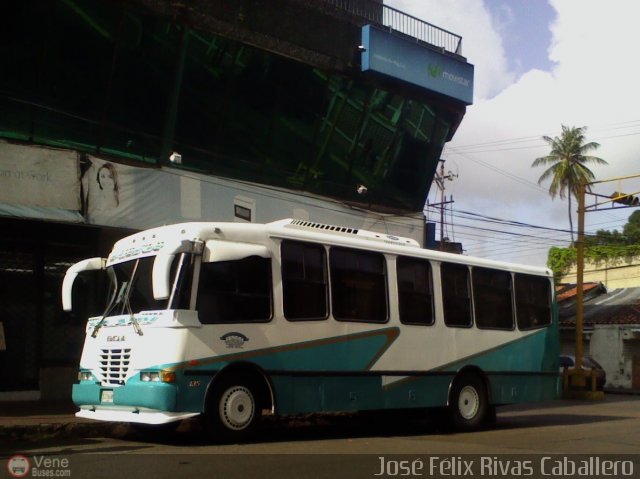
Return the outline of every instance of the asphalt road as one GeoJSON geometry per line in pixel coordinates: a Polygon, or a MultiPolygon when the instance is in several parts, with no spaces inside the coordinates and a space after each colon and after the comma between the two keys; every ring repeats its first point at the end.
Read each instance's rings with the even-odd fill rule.
{"type": "MultiPolygon", "coordinates": [[[[407,474],[419,477],[461,477],[467,475],[501,477],[546,477],[542,473],[556,472],[555,477],[569,477],[566,470],[552,470],[554,458],[541,465],[541,457],[560,455],[566,468],[566,461],[599,461],[603,458],[618,461],[615,467],[633,468],[633,477],[640,477],[640,396],[608,395],[604,402],[558,401],[535,406],[509,407],[499,411],[496,428],[464,434],[446,433],[436,427],[432,417],[416,414],[319,417],[313,416],[292,421],[269,420],[255,441],[243,444],[213,444],[198,433],[195,425],[186,424],[174,435],[166,438],[144,436],[128,430],[108,438],[52,438],[7,445],[1,449],[2,463],[19,453],[28,459],[31,467],[29,478],[39,474],[59,477],[134,477],[140,475],[156,478],[167,477],[212,477],[249,479],[255,477],[395,477],[407,474]]],[[[618,477],[624,477],[620,468],[618,477]]]]}

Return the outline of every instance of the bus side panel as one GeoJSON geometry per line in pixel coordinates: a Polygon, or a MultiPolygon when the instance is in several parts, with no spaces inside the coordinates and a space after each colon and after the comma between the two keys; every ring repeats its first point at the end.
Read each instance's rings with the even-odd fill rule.
{"type": "MultiPolygon", "coordinates": [[[[488,378],[491,394],[490,401],[495,404],[549,400],[557,397],[558,368],[557,363],[557,331],[555,325],[548,328],[533,331],[491,349],[430,370],[407,371],[407,377],[393,371],[392,376],[370,369],[376,357],[384,354],[395,335],[395,327],[368,332],[284,345],[253,351],[244,351],[216,357],[200,358],[197,363],[177,368],[179,382],[177,410],[198,412],[203,410],[207,389],[214,375],[239,360],[253,363],[272,380],[276,403],[276,412],[283,414],[425,407],[441,407],[447,404],[449,387],[458,373],[470,366],[480,371],[488,378]]],[[[488,335],[497,333],[485,330],[477,332],[488,335]]],[[[508,338],[509,332],[497,332],[508,338]]]]}
{"type": "Polygon", "coordinates": [[[505,404],[517,402],[532,402],[553,399],[557,399],[558,363],[557,327],[553,326],[538,330],[516,340],[508,342],[491,350],[464,359],[448,365],[444,369],[448,371],[460,371],[470,366],[483,372],[488,377],[491,393],[491,402],[495,404],[505,404]]]}
{"type": "Polygon", "coordinates": [[[454,374],[431,373],[425,376],[416,376],[406,377],[392,382],[388,382],[383,386],[385,402],[385,408],[392,409],[430,407],[441,407],[447,405],[449,386],[453,378],[454,374]]]}
{"type": "Polygon", "coordinates": [[[489,378],[492,394],[491,402],[495,404],[504,404],[545,401],[557,399],[558,395],[558,374],[522,375],[512,374],[506,375],[502,374],[490,374],[489,378]]]}
{"type": "Polygon", "coordinates": [[[200,374],[179,374],[178,377],[179,382],[178,387],[177,410],[185,412],[204,412],[206,394],[215,372],[208,372],[200,374]]]}
{"type": "Polygon", "coordinates": [[[278,375],[272,378],[277,400],[276,410],[280,414],[295,414],[315,412],[345,412],[363,410],[398,409],[407,408],[438,407],[446,405],[449,385],[453,376],[449,374],[439,374],[435,375],[404,377],[385,385],[383,377],[379,375],[329,376],[311,376],[303,377],[278,375]]]}

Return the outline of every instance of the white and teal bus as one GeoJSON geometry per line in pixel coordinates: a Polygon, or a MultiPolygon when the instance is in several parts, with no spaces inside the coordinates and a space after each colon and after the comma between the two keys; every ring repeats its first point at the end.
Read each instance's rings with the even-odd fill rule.
{"type": "Polygon", "coordinates": [[[492,261],[422,249],[414,240],[360,230],[288,219],[263,225],[243,223],[184,223],[147,230],[117,241],[109,257],[86,259],[69,268],[63,283],[63,308],[70,311],[74,279],[83,271],[104,269],[111,281],[111,293],[102,316],[89,318],[77,382],[72,390],[79,417],[161,426],[199,415],[214,434],[241,438],[250,433],[264,412],[280,414],[413,408],[446,408],[457,429],[476,429],[493,416],[497,405],[557,398],[559,341],[550,270],[492,261]]]}

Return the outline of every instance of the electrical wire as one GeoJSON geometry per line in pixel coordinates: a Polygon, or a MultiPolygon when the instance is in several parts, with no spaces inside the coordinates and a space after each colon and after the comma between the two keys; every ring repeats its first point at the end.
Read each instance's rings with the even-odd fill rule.
{"type": "MultiPolygon", "coordinates": [[[[510,231],[505,229],[487,228],[466,223],[457,222],[458,236],[462,238],[465,251],[483,249],[483,256],[493,257],[518,254],[518,258],[537,255],[551,246],[566,247],[568,230],[504,219],[478,213],[462,210],[455,210],[451,207],[450,214],[452,225],[454,217],[467,221],[479,221],[484,224],[489,223],[524,230],[524,232],[510,231]],[[541,235],[538,231],[543,231],[549,233],[541,235]],[[487,241],[491,242],[489,247],[485,246],[487,241]]],[[[592,226],[606,225],[619,220],[596,223],[592,226]]],[[[596,233],[586,232],[587,236],[595,236],[596,233]]],[[[433,206],[427,206],[427,214],[429,209],[437,209],[433,206]]]]}

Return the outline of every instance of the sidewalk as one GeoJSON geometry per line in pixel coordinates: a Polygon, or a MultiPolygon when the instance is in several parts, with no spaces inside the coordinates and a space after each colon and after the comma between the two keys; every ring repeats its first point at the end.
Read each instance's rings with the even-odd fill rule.
{"type": "Polygon", "coordinates": [[[21,402],[0,402],[0,442],[10,439],[40,439],[44,437],[85,436],[112,434],[116,432],[124,432],[126,425],[119,423],[105,423],[82,418],[78,418],[74,415],[77,410],[76,406],[70,402],[54,402],[25,401],[21,402]]]}

